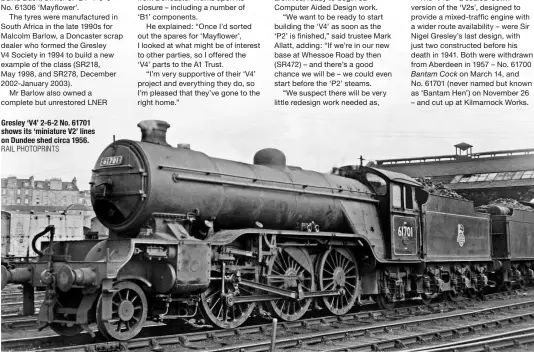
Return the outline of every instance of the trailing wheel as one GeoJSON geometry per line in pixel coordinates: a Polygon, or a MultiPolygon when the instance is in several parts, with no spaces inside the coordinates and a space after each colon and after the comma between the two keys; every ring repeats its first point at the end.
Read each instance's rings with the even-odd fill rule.
{"type": "MultiPolygon", "coordinates": [[[[240,327],[250,316],[256,306],[256,302],[251,302],[235,303],[235,298],[250,296],[254,293],[251,289],[242,286],[234,286],[232,282],[225,282],[233,280],[226,276],[223,292],[223,285],[221,280],[212,280],[207,290],[201,294],[200,309],[204,317],[210,321],[214,325],[224,329],[240,327]]],[[[245,280],[256,281],[255,273],[245,273],[240,276],[245,280]]]]}
{"type": "MultiPolygon", "coordinates": [[[[301,248],[291,247],[286,247],[279,252],[274,259],[270,261],[267,270],[267,284],[274,287],[287,290],[296,291],[299,285],[304,293],[314,291],[315,287],[314,276],[313,263],[311,258],[307,251],[301,248]]],[[[267,302],[266,305],[273,316],[282,320],[291,321],[301,318],[307,311],[313,299],[302,299],[302,300],[287,298],[280,299],[267,302]]]]}
{"type": "Polygon", "coordinates": [[[358,296],[359,275],[358,270],[357,263],[352,253],[345,249],[336,248],[325,251],[320,260],[318,268],[319,280],[318,284],[320,291],[330,291],[335,290],[341,292],[341,295],[321,297],[326,308],[332,313],[338,315],[342,315],[348,312],[354,305],[358,296]]]}
{"type": "Polygon", "coordinates": [[[104,307],[103,302],[103,296],[101,295],[97,304],[96,319],[99,330],[106,338],[125,341],[134,338],[142,329],[147,317],[147,302],[146,297],[143,291],[136,283],[129,281],[122,281],[114,284],[113,289],[116,291],[112,293],[111,319],[108,321],[103,320],[104,307]]]}

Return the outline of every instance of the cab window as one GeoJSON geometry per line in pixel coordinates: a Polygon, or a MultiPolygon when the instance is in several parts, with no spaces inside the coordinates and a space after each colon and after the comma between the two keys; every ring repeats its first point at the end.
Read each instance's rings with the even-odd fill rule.
{"type": "Polygon", "coordinates": [[[412,187],[408,186],[404,186],[405,196],[405,208],[408,209],[414,209],[413,204],[413,194],[412,187]]]}
{"type": "Polygon", "coordinates": [[[402,206],[402,191],[400,186],[398,185],[392,185],[392,206],[396,208],[401,208],[402,206]]]}

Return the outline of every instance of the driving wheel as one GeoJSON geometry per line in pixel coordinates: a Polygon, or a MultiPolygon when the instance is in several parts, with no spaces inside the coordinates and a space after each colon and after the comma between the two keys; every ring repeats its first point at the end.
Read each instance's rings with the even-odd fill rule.
{"type": "Polygon", "coordinates": [[[342,315],[348,312],[354,305],[358,297],[358,288],[359,280],[357,263],[352,253],[345,249],[339,248],[334,248],[326,251],[322,256],[319,262],[318,270],[319,280],[319,291],[339,291],[340,295],[322,297],[323,305],[332,313],[338,315],[342,315]]]}
{"type": "MultiPolygon", "coordinates": [[[[236,298],[250,296],[254,294],[253,290],[242,285],[235,286],[230,282],[225,282],[223,291],[222,280],[211,280],[210,285],[206,291],[201,294],[200,305],[200,309],[204,317],[217,327],[225,329],[238,327],[244,323],[250,316],[256,306],[256,302],[251,302],[235,303],[236,298]]],[[[249,273],[243,272],[240,278],[250,281],[256,281],[254,272],[249,273]]],[[[243,260],[239,259],[234,263],[239,266],[243,260]]],[[[221,276],[220,271],[215,275],[221,276]]]]}
{"type": "MultiPolygon", "coordinates": [[[[287,247],[279,251],[274,260],[271,260],[267,269],[267,284],[274,287],[297,292],[299,282],[304,293],[314,291],[315,286],[313,264],[311,257],[305,249],[294,247],[287,247]]],[[[289,321],[297,320],[306,313],[313,299],[302,299],[282,298],[276,300],[268,301],[266,305],[272,315],[282,320],[289,321]]]]}

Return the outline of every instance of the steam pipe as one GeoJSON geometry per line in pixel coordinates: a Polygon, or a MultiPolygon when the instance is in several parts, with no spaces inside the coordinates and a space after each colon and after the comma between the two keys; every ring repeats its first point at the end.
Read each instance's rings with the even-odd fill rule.
{"type": "Polygon", "coordinates": [[[41,232],[36,235],[32,240],[31,246],[32,246],[33,251],[39,255],[39,256],[43,256],[43,252],[36,247],[36,243],[38,239],[46,234],[46,233],[51,232],[50,246],[51,244],[52,246],[53,237],[55,232],[55,228],[54,225],[49,225],[41,232]]]}

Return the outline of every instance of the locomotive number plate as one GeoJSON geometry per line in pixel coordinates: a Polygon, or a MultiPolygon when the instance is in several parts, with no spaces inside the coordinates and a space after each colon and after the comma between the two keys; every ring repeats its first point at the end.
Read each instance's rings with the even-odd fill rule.
{"type": "Polygon", "coordinates": [[[416,219],[412,217],[398,216],[394,215],[393,218],[393,222],[392,227],[394,239],[393,241],[394,249],[394,254],[399,255],[416,255],[418,248],[418,234],[416,224],[416,219]]]}
{"type": "Polygon", "coordinates": [[[100,166],[106,167],[107,166],[113,166],[122,164],[123,158],[123,156],[109,156],[111,157],[106,157],[102,158],[100,162],[100,166]]]}

